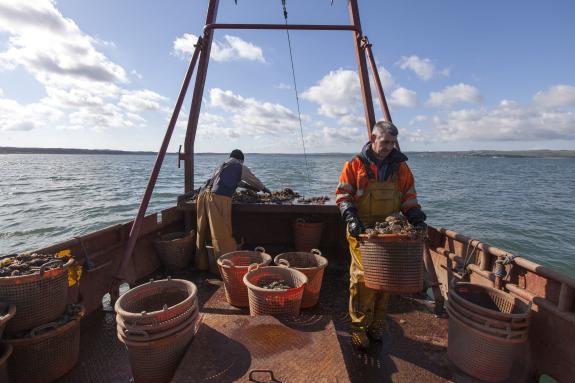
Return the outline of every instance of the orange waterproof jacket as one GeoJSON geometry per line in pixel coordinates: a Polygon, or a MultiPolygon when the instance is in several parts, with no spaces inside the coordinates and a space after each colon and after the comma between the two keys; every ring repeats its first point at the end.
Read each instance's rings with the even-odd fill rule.
{"type": "MultiPolygon", "coordinates": [[[[341,173],[338,186],[336,190],[336,205],[343,203],[356,205],[356,202],[362,198],[369,182],[373,180],[380,181],[380,172],[376,164],[366,154],[367,144],[361,154],[346,162],[341,173]],[[366,169],[366,165],[370,167],[372,179],[370,180],[366,169]]],[[[409,166],[404,162],[408,159],[404,154],[394,149],[389,155],[388,164],[393,170],[397,171],[398,177],[397,187],[400,194],[401,210],[404,215],[412,208],[420,209],[421,207],[417,200],[417,196],[414,184],[414,178],[409,166]]],[[[390,174],[385,181],[392,182],[392,177],[390,174]]]]}

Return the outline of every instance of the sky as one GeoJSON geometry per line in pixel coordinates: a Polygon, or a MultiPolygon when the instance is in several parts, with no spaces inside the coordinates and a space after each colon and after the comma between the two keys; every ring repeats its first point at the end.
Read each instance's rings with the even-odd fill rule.
{"type": "MultiPolygon", "coordinates": [[[[544,2],[532,0],[485,1],[433,0],[358,0],[363,33],[369,38],[393,119],[400,132],[398,139],[403,151],[575,149],[575,2],[569,0],[544,2]]],[[[159,150],[197,39],[205,22],[208,0],[175,0],[167,1],[109,0],[0,0],[0,146],[134,150],[159,150]]],[[[237,147],[247,152],[282,153],[323,152],[357,152],[368,139],[361,99],[352,35],[349,31],[290,31],[295,76],[300,106],[300,126],[286,31],[216,30],[214,38],[195,145],[196,152],[227,152],[237,147]]],[[[346,0],[286,0],[289,24],[350,24],[346,0]]],[[[280,0],[220,0],[218,23],[284,23],[280,0]]],[[[168,149],[175,152],[183,144],[193,86],[192,82],[168,149]]],[[[377,120],[384,118],[372,85],[377,120]]]]}

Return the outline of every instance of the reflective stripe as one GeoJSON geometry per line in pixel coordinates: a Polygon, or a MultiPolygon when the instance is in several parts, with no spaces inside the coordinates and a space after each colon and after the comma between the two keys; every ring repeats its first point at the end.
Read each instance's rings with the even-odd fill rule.
{"type": "Polygon", "coordinates": [[[402,202],[401,206],[404,207],[410,206],[413,205],[418,205],[418,203],[417,198],[411,198],[413,199],[409,199],[403,202],[402,202]]]}
{"type": "Polygon", "coordinates": [[[354,186],[348,183],[340,182],[337,187],[339,189],[343,189],[348,191],[352,193],[356,190],[355,189],[354,186]]]}
{"type": "Polygon", "coordinates": [[[353,196],[351,194],[347,193],[337,193],[336,196],[336,200],[339,200],[341,198],[352,198],[353,200],[353,196]]]}

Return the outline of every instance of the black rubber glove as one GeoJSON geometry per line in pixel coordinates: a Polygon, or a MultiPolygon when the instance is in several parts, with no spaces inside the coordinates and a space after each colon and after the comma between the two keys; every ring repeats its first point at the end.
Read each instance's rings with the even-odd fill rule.
{"type": "Polygon", "coordinates": [[[348,202],[343,202],[339,206],[342,216],[344,220],[347,224],[347,228],[350,235],[357,239],[365,230],[365,227],[359,218],[357,212],[357,210],[354,205],[348,202]]]}
{"type": "Polygon", "coordinates": [[[425,213],[419,208],[412,208],[407,211],[405,215],[408,221],[411,225],[415,226],[421,223],[424,223],[426,219],[427,218],[425,213]]]}
{"type": "Polygon", "coordinates": [[[416,231],[417,231],[424,234],[427,233],[427,224],[424,222],[420,222],[414,225],[413,225],[416,231]]]}
{"type": "Polygon", "coordinates": [[[270,195],[273,193],[266,187],[265,186],[262,190],[263,192],[268,194],[270,195]]]}
{"type": "Polygon", "coordinates": [[[357,239],[358,239],[360,234],[361,234],[365,231],[365,227],[358,217],[356,216],[351,218],[347,221],[347,228],[350,235],[357,239]]]}

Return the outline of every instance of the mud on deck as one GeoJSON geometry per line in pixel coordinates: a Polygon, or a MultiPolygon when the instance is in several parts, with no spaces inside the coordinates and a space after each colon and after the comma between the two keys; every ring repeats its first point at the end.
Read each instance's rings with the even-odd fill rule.
{"type": "MultiPolygon", "coordinates": [[[[350,323],[348,313],[348,274],[340,269],[328,268],[325,274],[319,304],[314,308],[302,311],[302,321],[320,321],[323,316],[330,318],[333,322],[340,349],[331,351],[342,355],[350,382],[444,382],[448,381],[463,382],[473,381],[457,372],[447,358],[447,320],[434,315],[429,302],[406,296],[395,296],[391,300],[387,322],[389,330],[382,343],[373,345],[368,352],[358,352],[351,347],[349,340],[350,323]]],[[[130,382],[131,376],[127,354],[123,345],[116,337],[115,313],[108,307],[89,316],[82,323],[80,359],[74,369],[59,382],[130,382]]],[[[199,303],[203,314],[243,316],[249,317],[249,311],[228,305],[225,299],[221,280],[210,274],[192,272],[172,277],[191,279],[199,287],[199,303]]],[[[302,367],[295,365],[296,369],[302,367]]]]}

